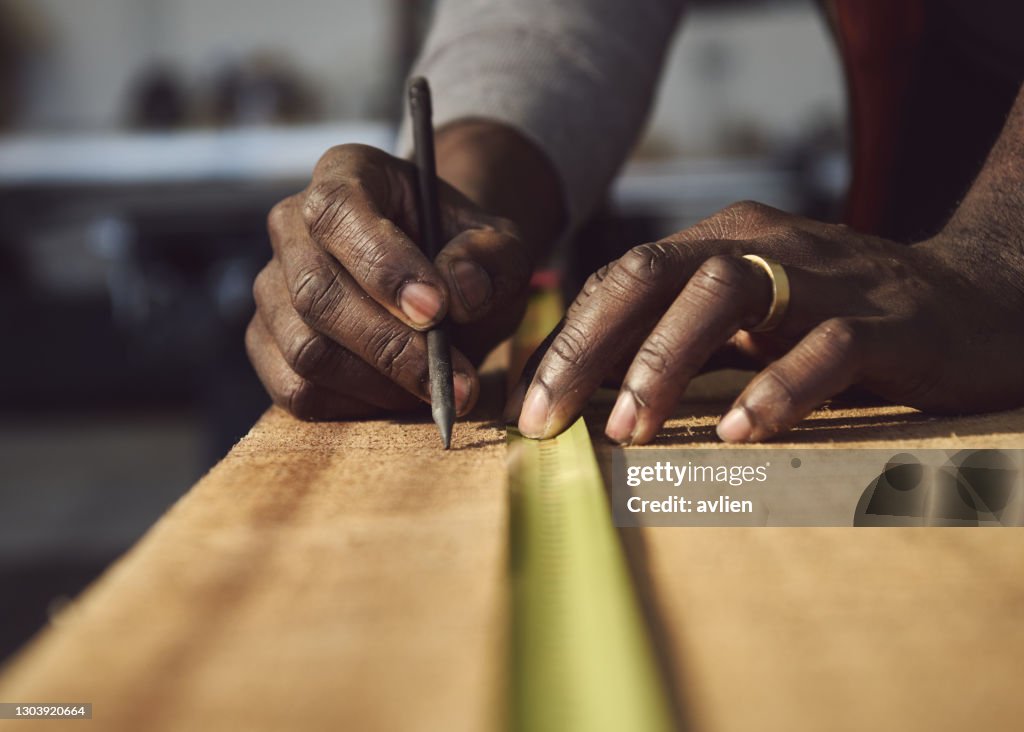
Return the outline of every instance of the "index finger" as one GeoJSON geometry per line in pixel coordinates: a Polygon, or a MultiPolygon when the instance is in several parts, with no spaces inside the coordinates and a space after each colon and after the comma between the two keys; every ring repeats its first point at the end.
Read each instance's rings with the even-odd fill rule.
{"type": "Polygon", "coordinates": [[[402,207],[407,193],[402,182],[394,177],[407,163],[373,148],[350,145],[332,149],[321,158],[314,174],[314,182],[306,192],[302,213],[305,225],[312,239],[335,258],[370,297],[402,321],[422,331],[440,321],[447,311],[448,293],[446,285],[434,266],[396,222],[394,209],[402,207]]]}

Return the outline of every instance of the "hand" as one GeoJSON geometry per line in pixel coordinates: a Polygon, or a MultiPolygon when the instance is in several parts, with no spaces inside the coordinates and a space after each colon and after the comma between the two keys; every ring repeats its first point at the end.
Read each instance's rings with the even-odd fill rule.
{"type": "Polygon", "coordinates": [[[331,419],[366,416],[386,410],[404,410],[429,397],[425,331],[447,315],[451,323],[456,404],[460,416],[472,407],[480,390],[474,364],[513,329],[523,312],[532,265],[531,253],[511,221],[486,214],[448,184],[441,183],[439,190],[443,235],[449,242],[433,263],[427,260],[417,246],[416,182],[414,165],[367,146],[345,145],[331,149],[319,160],[308,189],[277,204],[267,219],[274,256],[253,284],[257,310],[245,335],[249,357],[274,402],[303,419],[331,419]]]}
{"type": "Polygon", "coordinates": [[[596,388],[610,375],[625,373],[618,399],[606,426],[607,435],[620,443],[643,444],[653,439],[692,378],[709,363],[751,362],[769,365],[752,380],[717,427],[720,437],[729,442],[763,441],[789,429],[827,399],[856,383],[889,400],[926,410],[979,411],[1009,408],[1024,403],[1024,385],[1020,365],[1024,356],[1024,277],[997,260],[1001,242],[964,240],[942,235],[911,247],[865,235],[844,227],[815,222],[754,203],[739,203],[664,241],[637,247],[591,276],[539,357],[518,421],[523,435],[540,438],[554,436],[572,423],[596,388]],[[771,278],[742,254],[756,254],[783,264],[790,280],[791,302],[780,325],[769,333],[748,331],[765,317],[771,301],[771,278]]]}

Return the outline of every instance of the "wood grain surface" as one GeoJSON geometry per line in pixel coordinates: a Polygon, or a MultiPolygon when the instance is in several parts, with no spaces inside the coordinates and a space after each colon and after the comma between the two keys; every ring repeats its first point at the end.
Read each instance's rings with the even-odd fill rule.
{"type": "MultiPolygon", "coordinates": [[[[755,730],[1020,730],[1024,722],[1024,528],[663,528],[623,530],[649,611],[684,728],[725,732],[755,730]]],[[[768,447],[838,448],[1024,448],[1024,410],[953,418],[934,417],[900,406],[835,406],[815,412],[791,434],[768,447]]],[[[714,398],[735,392],[740,383],[726,379],[704,385],[696,391],[712,400],[687,404],[659,435],[656,447],[724,447],[714,438],[714,425],[730,404],[714,398]]],[[[602,471],[609,481],[611,445],[594,436],[602,471]]],[[[591,431],[600,431],[606,417],[607,398],[590,411],[591,431]]]]}
{"type": "MultiPolygon", "coordinates": [[[[0,675],[0,700],[94,702],[94,728],[108,730],[500,730],[505,717],[507,512],[503,430],[492,420],[459,422],[454,451],[441,453],[430,421],[307,424],[274,409],[123,558],[19,655],[0,675]]],[[[662,529],[627,532],[625,538],[685,727],[696,730],[1019,729],[1024,718],[1024,623],[1024,530],[1004,529],[662,529]]],[[[1024,412],[940,420],[901,408],[860,406],[822,410],[790,438],[801,445],[1024,446],[1024,412]]],[[[724,402],[688,403],[658,441],[663,446],[713,443],[713,423],[724,402]]],[[[82,722],[31,722],[26,729],[78,729],[82,722]]],[[[603,426],[601,401],[589,419],[595,432],[603,426]]],[[[608,449],[595,439],[601,459],[608,449]]]]}
{"type": "MultiPolygon", "coordinates": [[[[0,679],[0,700],[93,702],[96,730],[482,730],[496,728],[503,715],[506,611],[505,578],[507,521],[503,430],[486,421],[459,422],[451,452],[442,452],[435,426],[428,419],[412,424],[386,421],[327,424],[304,423],[274,409],[131,550],[14,661],[0,679]]],[[[74,728],[90,722],[24,722],[29,729],[74,728]]],[[[0,721],[2,731],[18,723],[0,721]]]]}
{"type": "Polygon", "coordinates": [[[1024,534],[1020,529],[787,528],[681,529],[643,529],[646,582],[685,727],[697,730],[735,731],[760,730],[1020,730],[1024,719],[1024,672],[1024,579],[1022,573],[1024,534]]]}

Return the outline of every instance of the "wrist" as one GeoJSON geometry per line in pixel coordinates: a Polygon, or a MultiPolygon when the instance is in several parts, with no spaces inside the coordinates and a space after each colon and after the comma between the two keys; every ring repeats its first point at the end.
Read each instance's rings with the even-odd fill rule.
{"type": "Polygon", "coordinates": [[[1017,292],[1024,292],[1024,193],[1021,186],[1024,162],[1024,89],[1023,85],[1005,126],[973,184],[948,222],[934,239],[936,247],[948,256],[965,259],[962,271],[973,272],[1010,282],[1017,292]]]}
{"type": "Polygon", "coordinates": [[[452,185],[485,211],[509,219],[518,226],[537,257],[543,257],[564,229],[567,219],[561,182],[552,164],[538,147],[510,127],[485,120],[462,120],[446,125],[437,131],[435,143],[439,176],[452,185]]]}
{"type": "Polygon", "coordinates": [[[941,265],[944,270],[972,288],[976,292],[998,293],[1007,303],[1014,302],[1024,306],[1024,260],[1018,235],[1016,240],[1004,228],[979,221],[969,223],[963,219],[954,218],[936,235],[918,244],[914,248],[926,252],[934,263],[941,265]]]}

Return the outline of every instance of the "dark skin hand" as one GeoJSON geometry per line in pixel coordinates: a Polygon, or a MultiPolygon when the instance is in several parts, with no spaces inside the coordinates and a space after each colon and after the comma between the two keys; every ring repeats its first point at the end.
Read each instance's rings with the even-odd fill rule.
{"type": "MultiPolygon", "coordinates": [[[[524,382],[510,404],[519,417],[523,434],[549,438],[569,425],[602,380],[625,372],[623,388],[606,430],[614,440],[641,444],[652,439],[694,374],[707,366],[753,362],[769,365],[747,388],[718,428],[726,441],[762,441],[790,428],[823,401],[855,382],[895,401],[926,409],[963,412],[1008,408],[1024,403],[1024,386],[1019,367],[1024,352],[1024,99],[1019,96],[1004,130],[974,186],[942,233],[910,247],[751,204],[739,204],[662,242],[640,246],[593,276],[537,360],[529,393],[524,382]],[[771,295],[767,275],[739,256],[752,252],[784,264],[792,284],[792,301],[782,324],[770,334],[746,330],[764,316],[771,295]]],[[[424,330],[447,313],[455,325],[456,397],[460,414],[469,410],[479,390],[473,364],[519,321],[531,265],[560,231],[564,217],[557,177],[537,149],[509,129],[491,123],[466,121],[437,134],[442,196],[445,232],[452,240],[435,262],[426,262],[418,250],[410,165],[369,147],[347,146],[330,151],[317,167],[310,188],[276,207],[269,221],[275,256],[254,285],[258,309],[246,337],[250,358],[274,401],[305,418],[347,418],[405,409],[427,398],[424,330]]]]}
{"type": "Polygon", "coordinates": [[[718,425],[719,436],[730,443],[767,440],[791,428],[829,398],[855,383],[895,402],[927,410],[970,413],[1024,405],[1024,94],[1020,95],[979,179],[950,222],[937,237],[909,246],[873,237],[839,226],[812,221],[754,203],[739,203],[666,240],[637,247],[591,276],[530,371],[533,380],[521,384],[510,405],[524,435],[537,438],[553,437],[573,423],[596,388],[613,375],[625,373],[618,399],[605,428],[609,438],[624,444],[645,444],[654,438],[692,378],[710,363],[754,363],[764,366],[718,425]],[[791,303],[781,324],[768,334],[748,331],[766,315],[771,299],[770,278],[742,254],[756,254],[783,264],[791,283],[791,303]]]}
{"type": "Polygon", "coordinates": [[[561,228],[560,189],[551,167],[530,144],[508,129],[493,124],[468,122],[439,133],[436,141],[439,176],[452,182],[439,185],[443,235],[449,241],[433,263],[426,259],[416,244],[418,237],[415,166],[380,150],[354,144],[334,148],[321,157],[308,189],[277,204],[267,219],[274,256],[253,284],[257,309],[246,334],[247,351],[258,375],[275,402],[297,416],[309,419],[344,419],[410,409],[429,397],[425,331],[447,316],[451,329],[457,413],[470,411],[480,390],[474,365],[513,330],[522,316],[535,257],[561,228]],[[524,188],[533,191],[537,199],[509,195],[524,188]]]}

